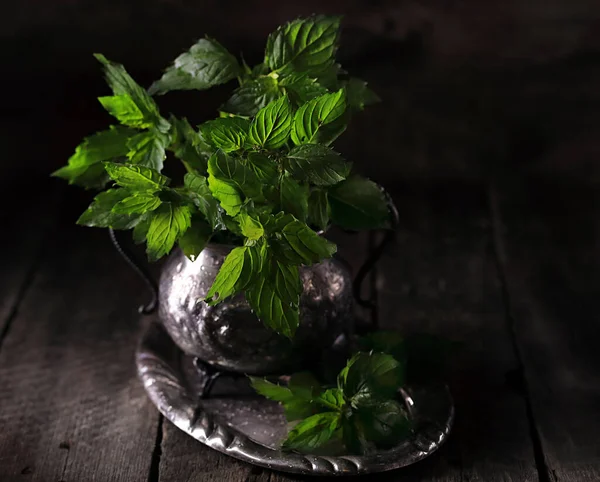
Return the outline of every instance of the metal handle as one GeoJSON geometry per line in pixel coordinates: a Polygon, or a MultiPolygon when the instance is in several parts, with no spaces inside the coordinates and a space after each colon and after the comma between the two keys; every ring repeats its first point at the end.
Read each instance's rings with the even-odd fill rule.
{"type": "Polygon", "coordinates": [[[152,297],[149,303],[144,305],[140,305],[138,309],[139,313],[146,315],[152,314],[156,310],[158,303],[158,288],[156,283],[149,273],[136,259],[129,251],[120,244],[113,229],[109,227],[109,235],[113,245],[121,256],[146,284],[151,292],[152,297]]]}
{"type": "Polygon", "coordinates": [[[399,223],[399,213],[389,193],[382,188],[382,191],[385,196],[391,218],[391,229],[386,232],[382,241],[378,244],[365,261],[359,270],[355,278],[353,285],[353,294],[358,304],[364,307],[371,309],[375,307],[375,303],[370,300],[365,299],[361,297],[362,286],[366,277],[372,270],[383,254],[387,246],[394,240],[399,223]]]}

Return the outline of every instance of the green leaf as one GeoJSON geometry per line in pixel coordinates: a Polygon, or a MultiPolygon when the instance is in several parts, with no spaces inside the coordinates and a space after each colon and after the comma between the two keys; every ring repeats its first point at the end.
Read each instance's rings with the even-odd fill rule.
{"type": "Polygon", "coordinates": [[[276,163],[264,155],[256,152],[249,152],[247,160],[247,164],[253,171],[260,182],[264,185],[269,185],[274,183],[278,173],[277,167],[276,163]]]}
{"type": "Polygon", "coordinates": [[[173,117],[170,120],[174,127],[174,135],[172,141],[172,148],[175,156],[185,162],[188,166],[200,172],[206,172],[208,159],[212,151],[210,147],[191,126],[186,118],[180,119],[173,117]]]}
{"type": "Polygon", "coordinates": [[[284,449],[310,452],[328,442],[334,435],[341,425],[341,414],[338,412],[326,412],[311,416],[300,422],[291,430],[283,444],[284,449]]]}
{"type": "Polygon", "coordinates": [[[372,90],[367,87],[367,82],[356,78],[350,78],[346,85],[347,101],[348,105],[352,110],[361,111],[367,106],[380,102],[381,100],[372,90]]]}
{"type": "Polygon", "coordinates": [[[130,192],[124,189],[110,189],[97,195],[92,203],[84,213],[78,219],[77,224],[93,227],[109,227],[115,229],[129,229],[135,226],[140,220],[140,214],[134,214],[131,215],[114,213],[112,210],[114,206],[123,200],[131,196],[130,192]]]}
{"type": "Polygon", "coordinates": [[[338,42],[338,33],[340,21],[340,17],[318,15],[305,19],[298,19],[281,26],[269,36],[265,54],[265,62],[271,69],[283,74],[288,74],[294,71],[315,74],[322,72],[333,64],[338,42]]]}
{"type": "Polygon", "coordinates": [[[154,170],[146,167],[132,164],[118,164],[106,162],[104,166],[111,179],[120,186],[135,191],[145,191],[154,192],[159,191],[169,184],[170,179],[154,170]]]}
{"type": "Polygon", "coordinates": [[[278,100],[274,100],[258,112],[250,127],[248,141],[263,148],[276,149],[284,145],[289,137],[292,123],[292,108],[287,96],[282,96],[278,100]]]}
{"type": "Polygon", "coordinates": [[[193,261],[197,258],[208,243],[212,234],[212,230],[205,220],[196,215],[192,216],[191,225],[179,239],[179,246],[186,257],[193,261]]]}
{"type": "Polygon", "coordinates": [[[356,230],[385,228],[389,227],[389,212],[387,202],[384,194],[379,186],[368,179],[358,176],[353,176],[329,190],[329,198],[332,219],[334,223],[346,229],[352,229],[356,230]]]}
{"type": "Polygon", "coordinates": [[[141,192],[143,193],[137,193],[120,201],[113,207],[112,211],[117,214],[141,214],[155,210],[161,205],[161,200],[152,193],[141,192]]]}
{"type": "Polygon", "coordinates": [[[108,130],[102,131],[84,139],[70,158],[67,165],[56,171],[51,175],[67,180],[71,184],[76,184],[88,188],[102,187],[109,179],[101,162],[125,156],[129,150],[127,143],[128,139],[135,134],[134,130],[120,126],[111,126],[108,130]]]}
{"type": "Polygon", "coordinates": [[[291,214],[303,222],[306,221],[308,210],[308,186],[300,184],[291,178],[289,177],[282,177],[280,185],[280,205],[282,210],[291,214]]]}
{"type": "Polygon", "coordinates": [[[308,224],[321,230],[325,230],[328,227],[330,214],[329,205],[327,197],[327,191],[322,189],[314,188],[310,194],[308,201],[308,224]]]}
{"type": "Polygon", "coordinates": [[[242,164],[237,158],[230,156],[219,150],[209,158],[208,169],[209,175],[208,179],[209,187],[214,197],[220,201],[222,207],[229,215],[234,216],[240,212],[241,206],[243,204],[242,195],[249,198],[262,199],[261,184],[252,170],[242,164]]]}
{"type": "Polygon", "coordinates": [[[187,173],[184,178],[184,185],[188,191],[192,201],[204,216],[213,230],[222,229],[223,225],[220,208],[216,198],[212,194],[207,183],[206,177],[191,173],[187,173]]]}
{"type": "Polygon", "coordinates": [[[122,94],[122,95],[99,97],[98,99],[106,110],[123,124],[129,126],[139,128],[148,128],[153,125],[152,120],[145,119],[143,112],[138,107],[133,100],[128,94],[122,94]]]}
{"type": "Polygon", "coordinates": [[[244,212],[240,212],[236,217],[241,229],[242,235],[251,240],[257,240],[264,235],[264,229],[261,223],[257,220],[252,217],[248,214],[244,212]]]}
{"type": "Polygon", "coordinates": [[[252,308],[263,323],[277,332],[289,338],[293,337],[299,324],[299,312],[297,299],[282,299],[269,279],[265,276],[261,276],[252,283],[246,290],[246,297],[252,308]]]}
{"type": "Polygon", "coordinates": [[[297,180],[308,181],[317,186],[328,186],[336,184],[346,179],[350,172],[351,164],[342,159],[338,153],[327,147],[319,144],[305,144],[293,148],[288,154],[286,160],[286,168],[297,180]]]}
{"type": "Polygon", "coordinates": [[[360,425],[366,440],[375,443],[378,447],[387,448],[395,444],[409,433],[410,429],[410,422],[405,409],[396,401],[390,399],[370,405],[361,407],[355,411],[356,423],[360,425]]]}
{"type": "Polygon", "coordinates": [[[163,133],[169,132],[170,124],[160,116],[158,108],[150,95],[140,86],[133,80],[122,65],[110,61],[100,54],[95,54],[96,59],[104,65],[106,79],[115,96],[128,96],[142,114],[144,121],[149,124],[154,126],[157,130],[163,133]]]}
{"type": "Polygon", "coordinates": [[[164,161],[166,157],[165,150],[170,141],[169,136],[154,130],[149,130],[138,134],[134,136],[129,140],[127,145],[130,150],[127,154],[128,159],[133,163],[148,167],[160,172],[162,170],[164,161]]]}
{"type": "Polygon", "coordinates": [[[133,240],[135,244],[141,244],[146,241],[147,233],[151,223],[151,217],[152,213],[148,213],[141,216],[139,220],[133,229],[133,240]]]}
{"type": "Polygon", "coordinates": [[[336,252],[336,245],[319,236],[304,223],[298,220],[294,220],[284,226],[281,232],[282,238],[277,240],[273,240],[273,246],[281,248],[277,252],[279,258],[283,263],[300,264],[313,264],[330,257],[336,252]]]}
{"type": "Polygon", "coordinates": [[[346,108],[346,96],[344,88],[337,91],[338,92],[325,94],[310,101],[300,107],[294,117],[291,135],[292,142],[297,145],[319,142],[324,126],[331,124],[342,117],[346,108]]]}
{"type": "Polygon", "coordinates": [[[186,231],[190,227],[191,214],[188,206],[177,206],[170,203],[164,203],[154,213],[147,234],[147,253],[150,260],[155,261],[170,252],[176,242],[186,231]]]}
{"type": "Polygon", "coordinates": [[[398,362],[405,363],[407,356],[406,349],[406,343],[404,338],[398,331],[384,330],[380,330],[364,336],[360,340],[361,351],[375,351],[385,353],[393,356],[398,362]]]}
{"type": "Polygon", "coordinates": [[[243,148],[248,131],[251,123],[246,119],[239,117],[223,117],[208,122],[206,131],[210,136],[212,142],[216,147],[221,149],[225,152],[232,152],[243,148]]]}
{"type": "Polygon", "coordinates": [[[340,380],[342,389],[346,397],[352,400],[353,406],[379,399],[393,398],[404,382],[402,365],[390,355],[376,352],[370,353],[359,352],[349,361],[340,380]]]}
{"type": "Polygon", "coordinates": [[[301,105],[315,98],[327,93],[327,89],[318,83],[316,79],[308,77],[307,73],[295,73],[289,76],[283,77],[279,82],[280,87],[284,87],[290,98],[295,105],[301,105]]]}
{"type": "Polygon", "coordinates": [[[329,388],[316,399],[316,402],[331,410],[341,410],[346,404],[345,398],[342,390],[338,388],[329,388]]]}
{"type": "Polygon", "coordinates": [[[223,112],[248,117],[252,117],[261,109],[265,107],[271,102],[283,95],[283,92],[278,88],[277,80],[269,76],[265,76],[245,83],[236,89],[230,99],[223,105],[219,108],[223,112]]]}
{"type": "Polygon", "coordinates": [[[296,397],[288,387],[277,385],[265,379],[251,376],[249,376],[251,383],[251,385],[256,392],[269,399],[280,402],[287,402],[292,400],[296,397]]]}
{"type": "Polygon", "coordinates": [[[272,265],[269,274],[270,281],[273,283],[275,290],[277,296],[283,300],[289,300],[289,303],[297,306],[299,303],[299,299],[303,288],[299,273],[298,267],[284,264],[276,260],[271,260],[272,265]]]}
{"type": "Polygon", "coordinates": [[[252,282],[254,277],[260,272],[262,265],[262,260],[259,250],[254,246],[235,247],[227,256],[206,296],[205,301],[210,305],[216,304],[244,289],[252,282]]]}
{"type": "Polygon", "coordinates": [[[318,393],[320,391],[321,385],[312,373],[308,371],[294,373],[289,379],[288,386],[296,397],[308,400],[312,400],[318,393]]]}
{"type": "Polygon", "coordinates": [[[169,91],[178,90],[189,90],[193,89],[204,90],[216,85],[225,83],[241,74],[241,68],[236,58],[215,40],[205,37],[192,46],[189,51],[182,54],[176,58],[173,65],[167,69],[161,78],[150,87],[151,94],[163,94],[169,91]]]}

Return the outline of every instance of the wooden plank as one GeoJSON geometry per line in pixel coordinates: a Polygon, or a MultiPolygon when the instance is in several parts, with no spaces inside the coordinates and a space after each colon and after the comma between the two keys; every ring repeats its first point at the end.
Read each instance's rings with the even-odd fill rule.
{"type": "Polygon", "coordinates": [[[502,294],[493,248],[493,238],[484,189],[469,185],[431,186],[400,186],[394,198],[400,211],[401,225],[395,244],[381,262],[378,283],[381,327],[400,330],[403,334],[424,333],[444,336],[450,340],[460,342],[460,348],[449,364],[449,381],[456,405],[456,423],[450,439],[440,452],[409,471],[400,471],[386,476],[385,480],[415,480],[447,482],[469,481],[502,482],[521,482],[538,480],[524,396],[510,386],[509,381],[519,368],[506,320],[502,294]]]}
{"type": "MultiPolygon", "coordinates": [[[[51,243],[11,326],[0,354],[0,480],[8,482],[15,480],[48,481],[147,481],[157,430],[158,415],[135,376],[134,354],[141,323],[135,309],[146,294],[143,285],[115,253],[105,232],[84,228],[66,227],[45,242],[51,243]]],[[[34,237],[38,232],[33,228],[28,234],[34,237]]]]}
{"type": "MultiPolygon", "coordinates": [[[[55,189],[47,183],[37,189],[38,195],[26,198],[18,205],[18,210],[6,209],[0,213],[0,225],[5,235],[0,236],[0,253],[2,253],[2,274],[0,278],[0,347],[18,308],[19,303],[27,289],[36,267],[39,262],[45,239],[58,220],[58,213],[57,204],[60,197],[60,189],[55,189]],[[30,231],[35,226],[35,235],[25,237],[21,235],[30,231]]],[[[2,204],[6,206],[11,204],[2,204]]]]}
{"type": "Polygon", "coordinates": [[[555,482],[588,482],[600,480],[600,353],[598,346],[600,331],[598,304],[600,294],[600,191],[582,187],[544,185],[537,183],[492,193],[498,222],[498,241],[510,302],[514,330],[525,368],[525,375],[548,476],[547,480],[555,482]]]}

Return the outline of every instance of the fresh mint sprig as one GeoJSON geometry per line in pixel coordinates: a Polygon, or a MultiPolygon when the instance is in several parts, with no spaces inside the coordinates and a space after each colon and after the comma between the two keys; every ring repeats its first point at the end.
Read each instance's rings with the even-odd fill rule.
{"type": "Polygon", "coordinates": [[[351,165],[331,145],[345,129],[353,113],[378,100],[363,81],[349,77],[334,58],[339,44],[339,17],[315,16],[286,23],[269,36],[263,62],[251,68],[239,61],[215,40],[204,37],[178,58],[147,91],[130,76],[123,66],[96,54],[113,94],[98,98],[102,106],[120,123],[85,139],[65,166],[53,174],[85,188],[105,188],[77,221],[81,225],[132,230],[135,243],[145,243],[148,256],[152,262],[169,253],[177,245],[193,260],[211,240],[226,239],[235,246],[222,266],[205,300],[212,305],[242,291],[256,314],[266,325],[291,338],[299,325],[299,303],[302,287],[298,268],[332,257],[337,247],[316,233],[334,223],[346,229],[385,228],[388,224],[388,209],[382,190],[371,181],[351,173],[351,165]],[[220,116],[195,128],[184,118],[162,116],[153,94],[163,94],[175,90],[203,90],[237,79],[239,85],[221,109],[220,116]],[[160,173],[169,157],[180,160],[187,172],[182,180],[173,180],[160,173]]]}
{"type": "Polygon", "coordinates": [[[404,366],[390,355],[378,352],[357,352],[347,363],[338,376],[336,388],[323,387],[314,377],[304,374],[293,375],[287,387],[281,386],[260,378],[250,377],[253,388],[260,394],[282,404],[288,422],[300,420],[289,432],[282,448],[309,453],[335,443],[343,444],[345,453],[363,454],[371,452],[377,448],[386,448],[396,443],[410,431],[410,420],[404,407],[398,400],[398,390],[404,383],[404,366]]]}

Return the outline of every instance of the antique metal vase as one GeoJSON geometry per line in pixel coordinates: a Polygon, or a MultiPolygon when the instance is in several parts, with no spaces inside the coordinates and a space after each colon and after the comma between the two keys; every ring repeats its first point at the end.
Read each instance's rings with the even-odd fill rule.
{"type": "Polygon", "coordinates": [[[315,265],[300,268],[303,291],[300,301],[300,324],[293,340],[277,334],[261,322],[253,312],[243,294],[239,294],[211,307],[203,301],[225,258],[233,247],[215,244],[209,244],[194,261],[189,260],[179,249],[172,253],[162,271],[160,279],[158,305],[160,318],[165,328],[177,346],[185,353],[196,357],[210,365],[222,370],[255,374],[279,374],[302,368],[306,358],[318,358],[320,353],[334,344],[340,337],[351,329],[353,298],[351,277],[344,264],[332,258],[315,265]]]}

